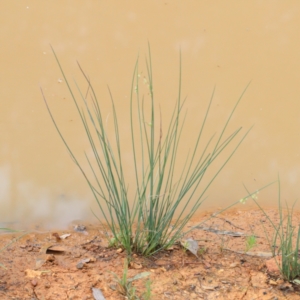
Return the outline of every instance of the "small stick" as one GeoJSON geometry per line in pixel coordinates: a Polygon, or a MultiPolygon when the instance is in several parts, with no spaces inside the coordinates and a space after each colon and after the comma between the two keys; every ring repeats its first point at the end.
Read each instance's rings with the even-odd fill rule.
{"type": "Polygon", "coordinates": [[[235,225],[230,221],[224,218],[219,217],[215,216],[213,217],[216,218],[223,220],[232,226],[238,229],[243,230],[244,230],[244,229],[235,225]]]}

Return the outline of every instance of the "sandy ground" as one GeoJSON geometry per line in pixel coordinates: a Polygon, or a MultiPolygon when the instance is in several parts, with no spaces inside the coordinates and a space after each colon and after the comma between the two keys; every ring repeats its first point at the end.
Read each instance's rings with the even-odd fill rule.
{"type": "MultiPolygon", "coordinates": [[[[265,216],[258,209],[240,210],[235,209],[221,214],[203,223],[200,228],[194,229],[187,237],[197,241],[199,248],[197,257],[177,243],[167,251],[163,251],[151,257],[147,258],[135,255],[128,269],[128,279],[142,273],[149,272],[148,276],[132,282],[136,290],[137,299],[282,299],[300,299],[300,288],[296,285],[283,281],[271,255],[270,246],[264,232],[262,223],[268,235],[272,237],[274,231],[265,216]],[[256,245],[246,253],[246,242],[249,235],[256,235],[256,245]],[[151,280],[151,297],[145,298],[146,283],[151,280]]],[[[0,268],[0,299],[38,300],[63,299],[126,299],[120,292],[120,288],[116,281],[116,276],[122,277],[126,255],[121,248],[107,248],[108,243],[99,225],[84,223],[85,232],[75,231],[73,224],[68,230],[45,232],[30,232],[12,244],[0,253],[0,262],[6,268],[0,268]],[[65,234],[71,234],[63,239],[57,238],[65,234]],[[103,294],[104,298],[99,297],[99,289],[103,294]]],[[[0,249],[20,235],[19,233],[1,235],[0,249]]],[[[213,212],[207,212],[194,218],[187,226],[188,228],[208,218],[213,212]]],[[[279,219],[278,212],[274,209],[268,209],[267,213],[276,223],[279,219]]],[[[295,224],[297,224],[300,214],[295,213],[295,224]]]]}

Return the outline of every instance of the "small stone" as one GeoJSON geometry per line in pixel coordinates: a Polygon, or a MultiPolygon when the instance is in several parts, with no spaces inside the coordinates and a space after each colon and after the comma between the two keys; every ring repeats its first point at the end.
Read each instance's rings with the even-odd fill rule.
{"type": "Polygon", "coordinates": [[[116,250],[116,253],[122,253],[124,251],[122,250],[124,249],[120,248],[116,250]]]}
{"type": "Polygon", "coordinates": [[[79,225],[81,224],[77,225],[74,226],[74,230],[78,232],[82,232],[86,231],[86,227],[83,225],[79,225]]]}
{"type": "Polygon", "coordinates": [[[232,268],[234,268],[238,266],[240,264],[237,262],[233,262],[235,263],[231,263],[229,267],[232,268]]]}
{"type": "Polygon", "coordinates": [[[33,279],[32,281],[31,279],[31,285],[34,287],[38,286],[37,285],[37,280],[33,279]]]}
{"type": "Polygon", "coordinates": [[[277,284],[277,282],[271,279],[269,281],[270,286],[271,285],[272,285],[276,286],[277,284]]]}
{"type": "Polygon", "coordinates": [[[76,266],[77,269],[82,269],[84,265],[84,263],[83,262],[79,262],[76,266]]]}
{"type": "Polygon", "coordinates": [[[52,254],[47,254],[46,259],[44,260],[51,262],[53,262],[55,260],[55,256],[52,254]]]}
{"type": "Polygon", "coordinates": [[[141,264],[137,262],[131,262],[130,265],[131,268],[136,269],[142,269],[143,268],[142,264],[141,264]]]}

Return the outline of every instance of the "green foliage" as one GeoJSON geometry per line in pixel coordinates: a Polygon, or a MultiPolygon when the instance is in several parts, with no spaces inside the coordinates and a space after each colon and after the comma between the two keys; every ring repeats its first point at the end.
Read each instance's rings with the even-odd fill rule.
{"type": "MultiPolygon", "coordinates": [[[[128,278],[128,262],[129,261],[125,260],[122,278],[119,278],[114,272],[113,274],[115,278],[116,285],[116,289],[119,293],[127,298],[127,299],[132,300],[137,300],[141,299],[137,296],[136,292],[136,288],[132,285],[132,282],[146,277],[150,275],[150,272],[146,272],[140,273],[135,276],[132,278],[128,278]]],[[[151,282],[149,279],[146,283],[146,290],[142,298],[146,300],[151,299],[151,282]]]]}
{"type": "Polygon", "coordinates": [[[293,212],[296,201],[290,209],[286,203],[286,213],[281,201],[280,181],[278,178],[278,200],[279,222],[278,224],[275,224],[266,213],[257,201],[253,199],[258,206],[271,224],[275,231],[273,241],[270,241],[267,234],[266,236],[269,242],[272,251],[274,256],[277,257],[278,255],[282,258],[277,261],[278,266],[284,279],[289,281],[293,281],[298,280],[295,278],[299,278],[300,272],[299,250],[300,240],[300,225],[294,226],[293,223],[293,212]]]}
{"type": "Polygon", "coordinates": [[[182,110],[184,105],[181,96],[181,59],[180,64],[178,94],[171,118],[167,126],[163,128],[161,115],[157,116],[154,93],[154,85],[150,49],[146,60],[147,76],[146,80],[148,92],[146,97],[140,95],[140,84],[139,59],[135,65],[132,81],[129,106],[132,154],[132,166],[135,176],[135,182],[128,184],[124,170],[124,162],[121,141],[121,134],[114,99],[109,89],[111,100],[114,130],[114,136],[109,137],[107,132],[100,105],[93,86],[89,78],[79,65],[80,69],[87,85],[89,100],[76,83],[75,84],[81,99],[77,99],[73,90],[54,51],[53,52],[78,112],[83,125],[93,153],[92,159],[86,154],[86,158],[93,176],[89,177],[73,153],[57,125],[44,96],[45,103],[56,128],[67,148],[74,162],[78,166],[86,180],[97,202],[106,224],[114,235],[114,244],[122,245],[130,256],[132,252],[137,252],[147,255],[151,255],[160,250],[167,248],[184,235],[183,228],[195,213],[205,199],[205,193],[235,152],[249,131],[242,136],[223,159],[217,162],[218,167],[214,174],[203,182],[209,168],[241,131],[241,127],[228,134],[226,130],[234,112],[246,89],[243,92],[218,135],[214,135],[206,142],[202,141],[203,133],[212,103],[213,93],[195,141],[189,154],[183,159],[178,153],[179,146],[183,143],[181,139],[185,120],[182,110]],[[134,186],[134,199],[130,199],[129,189],[134,186]],[[178,160],[184,160],[184,166],[180,170],[178,166],[178,160]],[[84,110],[79,107],[79,100],[83,102],[84,110]]]}
{"type": "Polygon", "coordinates": [[[254,247],[255,247],[257,243],[257,239],[255,235],[251,234],[253,235],[248,236],[246,239],[246,247],[245,252],[251,251],[250,250],[254,247]]]}
{"type": "Polygon", "coordinates": [[[147,280],[146,283],[145,288],[146,286],[146,290],[143,295],[143,300],[151,300],[152,296],[151,284],[152,284],[151,280],[147,280]]]}
{"type": "Polygon", "coordinates": [[[131,282],[127,280],[129,279],[127,278],[128,268],[128,263],[129,262],[125,261],[124,269],[123,271],[122,278],[120,278],[115,274],[114,273],[116,284],[117,284],[116,289],[120,294],[126,297],[131,300],[135,300],[137,298],[136,295],[136,289],[133,287],[131,282]]]}
{"type": "Polygon", "coordinates": [[[121,236],[122,235],[117,233],[117,237],[113,236],[114,237],[109,238],[108,243],[108,247],[116,247],[120,246],[120,242],[118,241],[122,240],[121,236]]]}

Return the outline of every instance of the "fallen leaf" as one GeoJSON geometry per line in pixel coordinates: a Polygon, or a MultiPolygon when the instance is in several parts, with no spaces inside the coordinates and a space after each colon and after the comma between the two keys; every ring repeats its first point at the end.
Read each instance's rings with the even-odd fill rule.
{"type": "Polygon", "coordinates": [[[100,289],[94,288],[92,288],[92,290],[93,296],[95,300],[105,300],[105,298],[102,293],[100,289]]]}
{"type": "Polygon", "coordinates": [[[72,235],[70,234],[62,234],[64,235],[60,235],[61,240],[62,239],[65,239],[70,236],[72,235]]]}
{"type": "Polygon", "coordinates": [[[193,238],[189,238],[183,241],[181,241],[181,245],[186,249],[188,250],[197,257],[198,257],[198,254],[197,254],[199,247],[198,242],[192,239],[193,238]]]}
{"type": "Polygon", "coordinates": [[[68,251],[67,248],[64,247],[59,245],[53,245],[53,243],[47,243],[41,247],[40,252],[40,253],[45,254],[47,254],[47,251],[62,252],[64,252],[68,251]]]}
{"type": "Polygon", "coordinates": [[[300,285],[300,280],[298,279],[294,279],[293,282],[295,284],[300,285]]]}
{"type": "Polygon", "coordinates": [[[67,250],[65,247],[57,245],[53,245],[53,246],[48,247],[47,251],[62,252],[66,252],[67,250]]]}

